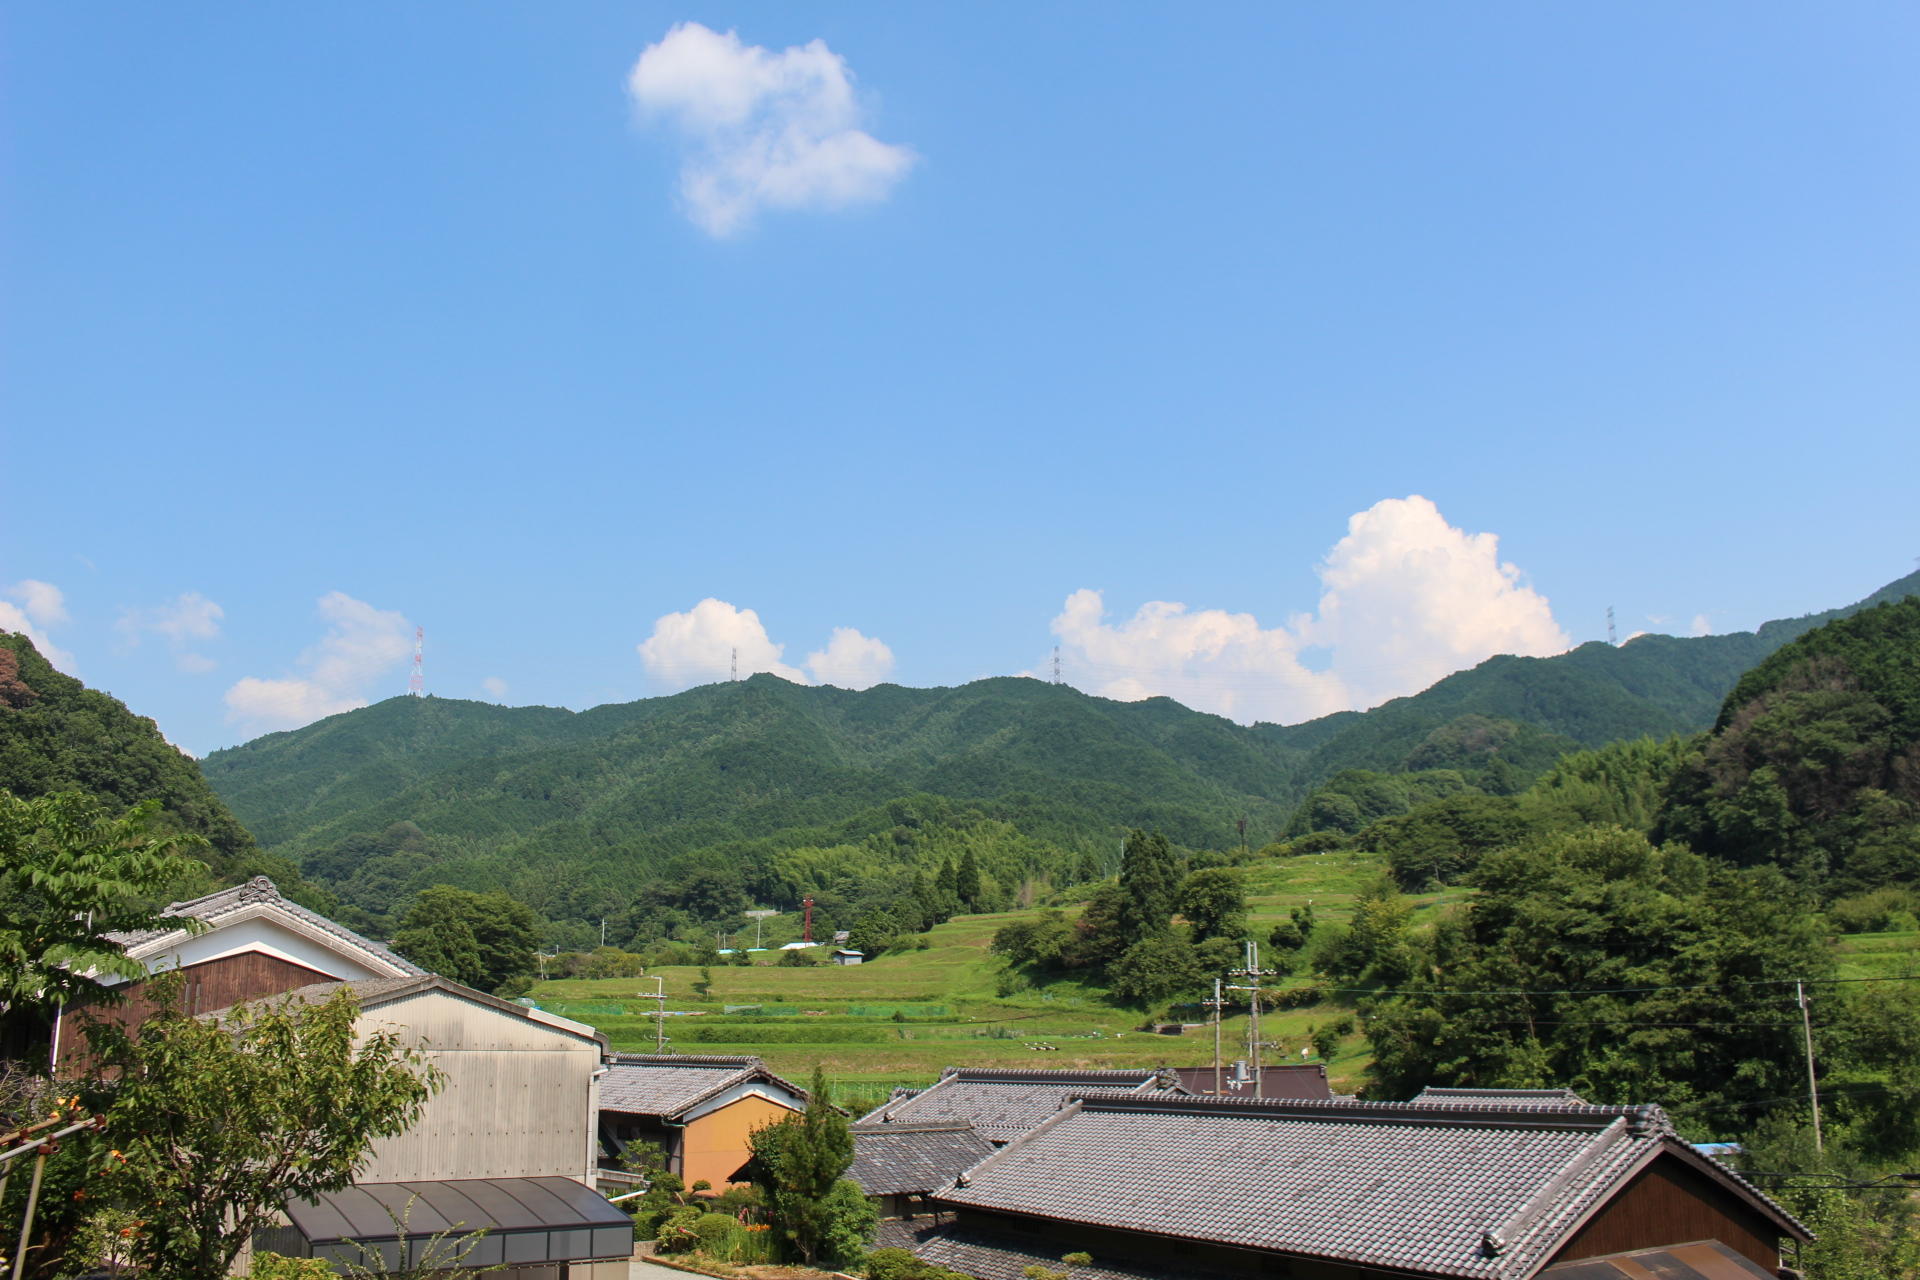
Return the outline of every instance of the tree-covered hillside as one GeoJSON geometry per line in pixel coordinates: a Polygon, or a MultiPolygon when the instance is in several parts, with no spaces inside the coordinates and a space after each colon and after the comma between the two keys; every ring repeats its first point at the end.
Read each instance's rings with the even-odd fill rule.
{"type": "MultiPolygon", "coordinates": [[[[1628,738],[1699,731],[1711,725],[1728,691],[1749,667],[1829,614],[1716,638],[1641,637],[1619,648],[1593,644],[1547,660],[1499,657],[1367,713],[1344,713],[1302,725],[1243,727],[1160,698],[1125,704],[1030,679],[990,679],[951,689],[801,687],[767,676],[577,713],[553,708],[507,708],[440,698],[397,698],[209,756],[206,776],[266,846],[292,856],[372,913],[436,881],[515,893],[554,919],[591,919],[629,907],[649,880],[686,878],[694,865],[729,859],[751,896],[822,885],[791,870],[795,851],[912,848],[937,861],[973,847],[1003,891],[1033,872],[1059,882],[1110,865],[1124,830],[1157,829],[1182,847],[1222,849],[1276,839],[1320,783],[1356,788],[1359,769],[1426,779],[1380,812],[1399,811],[1429,794],[1520,792],[1567,750],[1628,738]]],[[[841,875],[885,857],[870,850],[834,856],[841,875]]],[[[1918,574],[1875,594],[1899,598],[1920,588],[1918,574]]]]}
{"type": "Polygon", "coordinates": [[[78,790],[119,811],[147,798],[161,801],[165,825],[207,838],[218,871],[254,852],[254,841],[204,779],[195,761],[167,743],[152,720],[135,715],[120,701],[54,669],[24,635],[0,632],[0,788],[24,798],[78,790]]]}

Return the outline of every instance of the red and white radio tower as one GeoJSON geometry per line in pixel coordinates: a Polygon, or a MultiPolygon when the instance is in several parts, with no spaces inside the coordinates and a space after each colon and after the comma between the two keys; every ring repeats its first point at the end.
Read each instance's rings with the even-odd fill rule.
{"type": "Polygon", "coordinates": [[[424,695],[423,654],[424,627],[416,627],[416,636],[415,647],[408,686],[408,692],[410,696],[420,697],[424,695]]]}

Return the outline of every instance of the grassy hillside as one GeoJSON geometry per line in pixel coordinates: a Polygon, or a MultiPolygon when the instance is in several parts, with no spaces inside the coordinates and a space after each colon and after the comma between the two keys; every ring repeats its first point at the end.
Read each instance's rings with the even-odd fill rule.
{"type": "MultiPolygon", "coordinates": [[[[1174,1037],[1142,1030],[1142,1013],[1114,1007],[1100,990],[1065,981],[997,996],[1003,964],[987,950],[994,931],[1032,911],[959,917],[932,930],[929,949],[893,953],[857,967],[715,966],[708,970],[712,986],[702,999],[698,967],[659,968],[667,994],[669,1048],[682,1053],[758,1054],[780,1073],[802,1078],[820,1063],[858,1099],[880,1100],[893,1085],[924,1086],[946,1066],[1051,1068],[1212,1064],[1211,1029],[1197,1025],[1174,1037]]],[[[1379,878],[1385,862],[1366,850],[1338,852],[1265,860],[1247,869],[1252,895],[1251,934],[1262,937],[1293,908],[1309,904],[1325,923],[1345,924],[1356,896],[1379,878]]],[[[651,977],[542,982],[530,994],[541,1006],[605,1030],[618,1051],[651,1052],[655,1033],[651,977]]],[[[1840,977],[1888,977],[1920,971],[1920,931],[1850,935],[1834,941],[1840,977]]],[[[1272,1043],[1267,1061],[1302,1061],[1310,1029],[1351,1013],[1349,1005],[1332,1001],[1262,1015],[1262,1038],[1272,1043]]],[[[1357,1089],[1369,1061],[1364,1036],[1346,1036],[1327,1068],[1338,1090],[1357,1089]]],[[[1454,889],[1415,897],[1415,928],[1429,928],[1447,905],[1466,900],[1468,890],[1454,889]]],[[[1226,1060],[1245,1056],[1247,1021],[1243,1007],[1228,1010],[1221,1029],[1226,1060]]],[[[1273,988],[1307,987],[1316,980],[1299,974],[1272,980],[1273,988]]],[[[1197,1007],[1184,1010],[1186,1019],[1201,1023],[1207,1014],[1197,1007]]]]}
{"type": "MultiPolygon", "coordinates": [[[[999,996],[995,993],[1004,965],[987,951],[994,931],[1031,911],[963,916],[933,929],[928,949],[891,953],[862,966],[793,968],[771,964],[710,967],[711,990],[701,999],[699,968],[674,966],[660,969],[674,1016],[667,1020],[672,1050],[687,1053],[759,1054],[780,1072],[804,1077],[819,1062],[862,1095],[881,1096],[894,1084],[925,1085],[945,1066],[1100,1067],[1118,1065],[1203,1065],[1212,1063],[1212,1033],[1196,1026],[1175,1037],[1141,1030],[1142,1013],[1112,1006],[1102,991],[1065,981],[999,996]]],[[[1381,862],[1371,854],[1346,852],[1261,863],[1250,871],[1253,933],[1261,937],[1293,907],[1311,902],[1323,920],[1344,921],[1355,894],[1379,875],[1381,862]]],[[[616,1050],[651,1051],[655,1033],[650,978],[542,982],[529,995],[542,1006],[607,1031],[616,1050]]],[[[1285,1047],[1266,1051],[1298,1062],[1310,1027],[1347,1011],[1328,1004],[1263,1015],[1262,1037],[1285,1047]]],[[[1365,1064],[1364,1041],[1356,1033],[1344,1042],[1328,1069],[1343,1088],[1356,1084],[1365,1064]]],[[[1245,1056],[1246,1018],[1243,1010],[1230,1010],[1221,1027],[1226,1059],[1245,1056]]],[[[1417,919],[1430,919],[1437,905],[1460,894],[1420,897],[1417,919]]],[[[1197,1007],[1185,1011],[1188,1020],[1202,1021],[1206,1014],[1197,1007]]],[[[1282,985],[1308,985],[1302,978],[1282,981],[1282,985]]]]}

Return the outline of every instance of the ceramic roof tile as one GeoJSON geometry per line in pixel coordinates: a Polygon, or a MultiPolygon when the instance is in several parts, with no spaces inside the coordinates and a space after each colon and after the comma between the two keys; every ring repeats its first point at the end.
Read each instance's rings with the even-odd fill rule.
{"type": "Polygon", "coordinates": [[[1442,1276],[1487,1280],[1525,1274],[1545,1257],[1567,1228],[1646,1162],[1665,1150],[1704,1162],[1678,1141],[1660,1108],[1535,1105],[1290,1102],[1106,1094],[1086,1097],[967,1173],[966,1183],[939,1192],[940,1203],[1442,1276]]]}
{"type": "Polygon", "coordinates": [[[1024,1133],[1057,1112],[1070,1096],[1093,1089],[1155,1091],[1165,1087],[1158,1070],[1030,1070],[949,1069],[933,1086],[895,1098],[859,1119],[862,1124],[917,1122],[969,1124],[992,1141],[1007,1141],[1024,1133]]]}
{"type": "MultiPolygon", "coordinates": [[[[384,945],[373,941],[283,896],[269,877],[258,876],[241,885],[233,886],[195,899],[174,903],[160,913],[162,917],[190,918],[216,925],[222,917],[255,903],[267,902],[310,925],[381,958],[409,975],[423,975],[426,971],[384,945]]],[[[174,929],[161,928],[106,934],[126,951],[172,934],[174,929]]]]}
{"type": "Polygon", "coordinates": [[[969,1125],[918,1124],[904,1123],[854,1127],[854,1160],[846,1175],[871,1196],[930,1192],[953,1182],[956,1177],[992,1154],[996,1147],[969,1125]]]}
{"type": "Polygon", "coordinates": [[[774,1084],[804,1103],[806,1091],[766,1069],[758,1057],[651,1055],[613,1055],[600,1085],[600,1110],[642,1115],[676,1116],[723,1089],[757,1078],[774,1084]]]}

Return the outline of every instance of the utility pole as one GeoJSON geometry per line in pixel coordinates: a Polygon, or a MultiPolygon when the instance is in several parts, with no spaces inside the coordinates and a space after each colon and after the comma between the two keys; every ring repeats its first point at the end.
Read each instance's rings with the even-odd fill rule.
{"type": "Polygon", "coordinates": [[[1803,1038],[1815,1141],[1817,1152],[1823,1152],[1823,1146],[1819,1100],[1816,1082],[1810,1024],[1810,1013],[1802,982],[1796,980],[1796,999],[1803,1017],[1803,1038]]]}
{"type": "Polygon", "coordinates": [[[1214,1053],[1213,1071],[1214,1081],[1214,1092],[1216,1096],[1223,1094],[1222,1068],[1222,1010],[1224,1003],[1222,991],[1222,980],[1216,977],[1213,982],[1213,995],[1211,1000],[1207,1002],[1212,1010],[1214,1053]]]}
{"type": "Polygon", "coordinates": [[[606,945],[606,919],[603,915],[600,922],[600,946],[604,948],[606,945]]]}
{"type": "Polygon", "coordinates": [[[1256,1098],[1264,1097],[1264,1081],[1260,1058],[1261,1043],[1259,1029],[1260,1001],[1259,977],[1274,975],[1275,970],[1260,968],[1257,942],[1249,938],[1245,942],[1245,967],[1231,971],[1232,976],[1251,978],[1251,986],[1232,986],[1227,989],[1249,992],[1250,1014],[1248,1036],[1249,1058],[1253,1072],[1256,1098]]]}

